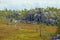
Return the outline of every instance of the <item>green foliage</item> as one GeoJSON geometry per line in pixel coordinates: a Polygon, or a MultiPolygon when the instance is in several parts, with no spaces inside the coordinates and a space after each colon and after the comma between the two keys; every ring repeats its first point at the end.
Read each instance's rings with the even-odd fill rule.
{"type": "Polygon", "coordinates": [[[24,12],[22,12],[20,16],[21,18],[26,17],[26,13],[24,12]]]}
{"type": "Polygon", "coordinates": [[[58,19],[57,26],[58,26],[57,30],[57,34],[60,34],[60,19],[58,19]]]}
{"type": "Polygon", "coordinates": [[[57,12],[59,10],[57,8],[51,7],[52,8],[48,7],[44,10],[47,12],[52,11],[53,12],[57,12]]]}
{"type": "MultiPolygon", "coordinates": [[[[37,8],[28,10],[26,9],[20,11],[18,10],[8,10],[7,8],[3,10],[0,10],[0,20],[7,18],[5,17],[10,15],[16,13],[20,14],[19,18],[25,18],[27,14],[30,14],[40,12],[44,12],[42,13],[46,12],[50,12],[50,11],[54,14],[52,15],[59,16],[60,16],[60,9],[58,9],[53,7],[49,8],[51,7],[47,7],[46,9],[42,8],[37,8]]],[[[14,19],[14,18],[13,17],[13,19],[14,19]]],[[[48,20],[48,19],[47,18],[47,20],[48,20]]]]}

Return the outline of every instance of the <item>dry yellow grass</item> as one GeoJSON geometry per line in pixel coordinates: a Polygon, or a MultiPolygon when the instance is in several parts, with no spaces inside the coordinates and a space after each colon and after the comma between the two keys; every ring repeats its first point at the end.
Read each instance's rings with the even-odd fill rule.
{"type": "MultiPolygon", "coordinates": [[[[9,25],[0,23],[0,40],[45,40],[43,39],[47,40],[50,40],[50,38],[40,37],[40,26],[39,25],[29,24],[18,24],[14,25],[16,24],[13,25],[9,25]]],[[[45,32],[45,31],[49,33],[46,34],[52,33],[50,34],[55,34],[56,32],[56,27],[52,27],[50,26],[48,27],[44,27],[42,30],[42,34],[46,33],[45,32]]]]}

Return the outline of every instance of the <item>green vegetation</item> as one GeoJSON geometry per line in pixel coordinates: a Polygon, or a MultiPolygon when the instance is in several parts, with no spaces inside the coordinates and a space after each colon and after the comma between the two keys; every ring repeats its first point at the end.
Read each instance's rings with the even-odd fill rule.
{"type": "Polygon", "coordinates": [[[60,19],[59,17],[57,24],[57,28],[58,26],[57,30],[57,34],[60,34],[60,19]]]}

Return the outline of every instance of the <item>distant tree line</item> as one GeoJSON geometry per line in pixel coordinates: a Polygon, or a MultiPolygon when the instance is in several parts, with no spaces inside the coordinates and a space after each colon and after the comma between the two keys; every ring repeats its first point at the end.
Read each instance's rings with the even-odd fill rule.
{"type": "Polygon", "coordinates": [[[35,20],[35,23],[46,23],[48,26],[48,24],[55,25],[57,24],[57,20],[60,15],[60,9],[59,9],[52,7],[51,8],[49,7],[45,9],[43,8],[38,8],[27,10],[28,9],[20,10],[10,10],[6,9],[4,10],[0,10],[0,22],[4,22],[4,21],[8,22],[12,22],[13,20],[17,20],[24,21],[26,23],[33,23],[35,20]]]}

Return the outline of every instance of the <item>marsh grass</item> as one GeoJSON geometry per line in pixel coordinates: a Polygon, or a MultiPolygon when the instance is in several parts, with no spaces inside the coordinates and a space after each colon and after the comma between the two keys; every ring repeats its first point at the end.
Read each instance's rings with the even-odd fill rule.
{"type": "MultiPolygon", "coordinates": [[[[42,26],[38,25],[28,24],[20,24],[16,25],[18,24],[14,25],[15,24],[9,25],[0,23],[0,40],[50,40],[50,38],[44,37],[45,36],[43,35],[44,36],[42,37],[40,37],[40,28],[38,28],[42,26]]],[[[42,29],[42,34],[45,34],[49,35],[50,34],[55,34],[56,30],[56,28],[54,27],[49,26],[51,27],[49,27],[47,26],[42,29]],[[54,29],[54,30],[53,31],[53,29],[54,29]]]]}

